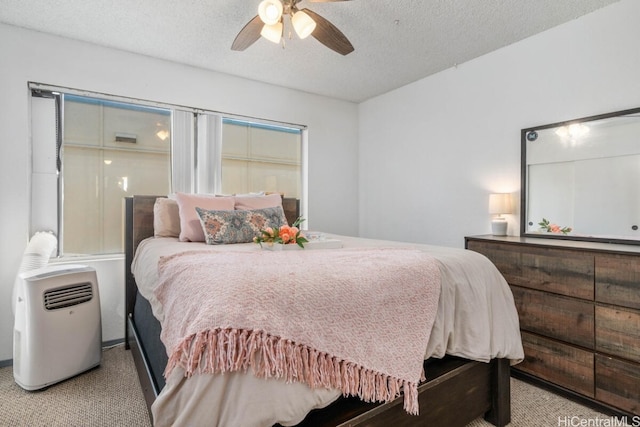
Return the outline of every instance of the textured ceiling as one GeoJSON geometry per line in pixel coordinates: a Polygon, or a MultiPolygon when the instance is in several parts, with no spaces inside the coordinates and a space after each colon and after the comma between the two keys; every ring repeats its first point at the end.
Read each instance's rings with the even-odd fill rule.
{"type": "Polygon", "coordinates": [[[307,7],[329,20],[345,34],[356,48],[349,56],[342,56],[328,49],[312,37],[301,41],[294,35],[283,47],[261,39],[243,52],[230,51],[230,47],[237,33],[257,12],[258,0],[0,0],[0,22],[132,52],[350,101],[359,102],[477,57],[588,13],[619,0],[359,0],[319,3],[302,0],[300,8],[307,7]]]}

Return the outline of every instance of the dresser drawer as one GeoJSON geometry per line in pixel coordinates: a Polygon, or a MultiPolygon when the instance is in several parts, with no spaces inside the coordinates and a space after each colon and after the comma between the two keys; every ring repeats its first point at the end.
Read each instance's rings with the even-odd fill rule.
{"type": "Polygon", "coordinates": [[[467,247],[488,257],[503,275],[509,284],[590,300],[594,300],[594,256],[589,253],[575,251],[505,244],[498,244],[490,242],[469,241],[467,247]]]}
{"type": "Polygon", "coordinates": [[[617,356],[637,362],[640,362],[640,311],[607,306],[601,306],[599,305],[595,307],[595,314],[596,318],[595,325],[596,351],[605,353],[617,356]]]}
{"type": "Polygon", "coordinates": [[[594,356],[591,352],[522,331],[522,338],[525,355],[525,360],[513,368],[536,376],[589,397],[594,397],[594,356]]]}
{"type": "Polygon", "coordinates": [[[617,255],[596,255],[595,260],[596,301],[601,302],[618,305],[629,308],[640,309],[640,263],[637,256],[617,255]]]}
{"type": "Polygon", "coordinates": [[[596,399],[636,415],[640,415],[640,364],[624,361],[598,354],[595,359],[596,363],[595,367],[596,371],[596,399]]]}
{"type": "Polygon", "coordinates": [[[520,287],[511,286],[519,317],[521,329],[581,346],[590,349],[594,349],[594,304],[590,302],[520,287]]]}

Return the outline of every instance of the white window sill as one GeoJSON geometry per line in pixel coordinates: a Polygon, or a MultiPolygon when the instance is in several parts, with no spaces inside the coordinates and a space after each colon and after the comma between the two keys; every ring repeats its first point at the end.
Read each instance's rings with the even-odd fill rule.
{"type": "Polygon", "coordinates": [[[66,254],[60,257],[50,258],[49,263],[52,264],[60,264],[82,262],[98,261],[113,260],[117,260],[124,259],[125,255],[124,253],[118,253],[116,254],[100,254],[96,255],[78,254],[66,254]]]}

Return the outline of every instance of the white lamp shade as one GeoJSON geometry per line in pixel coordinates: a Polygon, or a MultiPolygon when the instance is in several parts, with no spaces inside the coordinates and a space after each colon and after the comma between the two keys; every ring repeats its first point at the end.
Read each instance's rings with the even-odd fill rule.
{"type": "Polygon", "coordinates": [[[294,28],[296,32],[300,39],[304,39],[313,33],[316,27],[316,23],[309,15],[302,11],[298,11],[292,16],[291,21],[294,28]]]}
{"type": "Polygon", "coordinates": [[[512,213],[512,208],[511,197],[509,193],[496,193],[490,195],[489,202],[489,214],[508,214],[512,213]]]}
{"type": "Polygon", "coordinates": [[[262,21],[267,25],[273,25],[279,22],[283,12],[283,5],[280,0],[264,0],[259,4],[258,13],[262,21]]]}
{"type": "Polygon", "coordinates": [[[280,42],[282,36],[283,30],[283,25],[281,21],[273,25],[264,25],[261,31],[261,36],[270,41],[277,44],[280,42]]]}

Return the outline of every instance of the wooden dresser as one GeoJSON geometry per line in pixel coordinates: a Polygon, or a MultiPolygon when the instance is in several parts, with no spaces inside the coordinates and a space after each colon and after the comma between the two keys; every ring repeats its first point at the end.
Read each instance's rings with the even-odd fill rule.
{"type": "Polygon", "coordinates": [[[519,314],[525,357],[525,361],[514,367],[516,371],[554,385],[602,405],[622,414],[640,415],[640,246],[521,237],[500,237],[488,235],[465,237],[465,247],[485,255],[497,266],[511,287],[519,314]]]}

